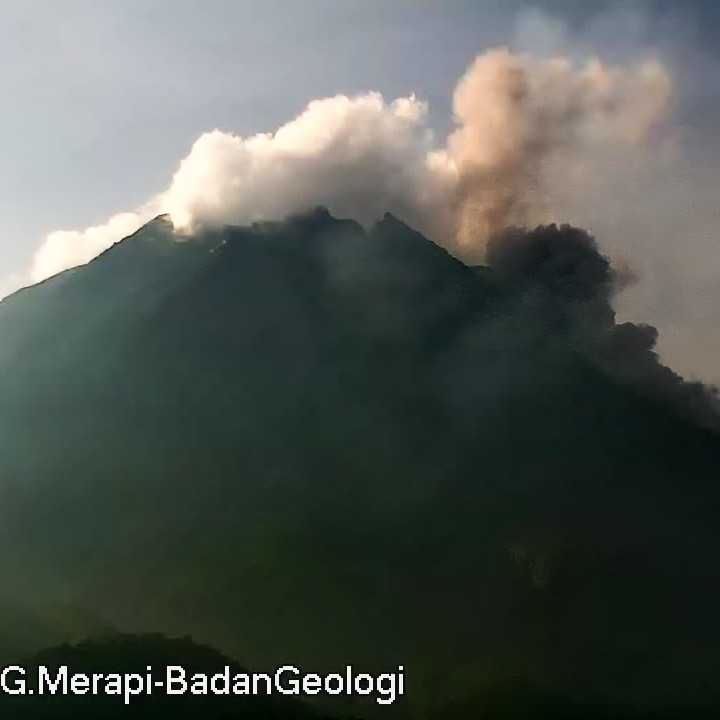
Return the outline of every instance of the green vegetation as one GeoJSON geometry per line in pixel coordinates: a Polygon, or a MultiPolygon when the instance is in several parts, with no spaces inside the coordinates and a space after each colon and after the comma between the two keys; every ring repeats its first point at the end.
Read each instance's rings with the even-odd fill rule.
{"type": "Polygon", "coordinates": [[[720,702],[720,640],[718,538],[720,443],[710,424],[712,399],[658,366],[644,328],[613,325],[610,267],[582,232],[551,228],[522,236],[482,272],[473,271],[390,216],[369,232],[321,211],[283,223],[214,230],[178,243],[164,220],[156,220],[91,263],[10,297],[0,305],[0,568],[8,609],[0,628],[0,650],[5,661],[103,628],[193,637],[256,669],[291,661],[323,672],[351,663],[372,671],[403,664],[407,668],[409,701],[400,712],[415,717],[481,707],[477,697],[511,678],[563,703],[640,708],[703,707],[720,702]]]}

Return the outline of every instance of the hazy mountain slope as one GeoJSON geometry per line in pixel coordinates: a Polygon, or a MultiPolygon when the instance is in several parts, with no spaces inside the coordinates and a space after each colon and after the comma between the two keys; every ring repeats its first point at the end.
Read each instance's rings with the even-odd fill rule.
{"type": "Polygon", "coordinates": [[[370,232],[320,211],[282,223],[210,231],[180,242],[160,219],[90,263],[0,303],[0,447],[2,567],[9,593],[86,607],[122,629],[192,633],[253,666],[293,660],[309,666],[406,665],[416,700],[468,693],[511,674],[560,692],[639,702],[693,701],[716,695],[715,668],[720,660],[718,499],[718,436],[688,419],[696,405],[674,400],[694,391],[667,381],[643,347],[618,354],[610,339],[627,332],[631,347],[641,331],[613,329],[605,293],[607,266],[585,239],[563,230],[532,235],[517,256],[501,256],[483,273],[466,267],[389,215],[370,232]]]}

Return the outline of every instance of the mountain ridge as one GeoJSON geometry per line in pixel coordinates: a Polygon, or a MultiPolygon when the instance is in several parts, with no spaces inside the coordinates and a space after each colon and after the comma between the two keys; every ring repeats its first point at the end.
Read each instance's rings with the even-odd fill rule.
{"type": "Polygon", "coordinates": [[[368,230],[319,210],[284,222],[209,229],[176,243],[167,222],[156,220],[87,265],[17,294],[0,303],[0,475],[3,479],[1,566],[13,593],[83,606],[119,630],[190,634],[258,668],[292,656],[312,666],[405,664],[441,698],[474,691],[467,678],[489,682],[512,675],[559,693],[648,705],[714,699],[712,666],[720,657],[720,625],[714,610],[720,579],[714,558],[720,545],[714,523],[720,493],[714,479],[720,460],[718,434],[687,419],[697,405],[674,403],[663,377],[636,383],[656,362],[641,326],[627,327],[618,351],[611,301],[612,270],[587,234],[561,226],[524,231],[488,255],[501,259],[479,274],[390,215],[368,230]]]}

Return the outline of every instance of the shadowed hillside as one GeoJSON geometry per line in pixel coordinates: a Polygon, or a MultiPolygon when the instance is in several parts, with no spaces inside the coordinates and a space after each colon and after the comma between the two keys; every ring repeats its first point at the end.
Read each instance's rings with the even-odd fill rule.
{"type": "MultiPolygon", "coordinates": [[[[511,677],[574,700],[656,707],[701,705],[720,700],[716,674],[720,661],[718,491],[720,459],[714,396],[657,364],[651,328],[615,324],[610,300],[618,280],[587,234],[567,227],[511,232],[493,241],[483,270],[467,267],[389,215],[369,231],[320,210],[288,221],[205,231],[190,239],[176,238],[164,218],[157,219],[89,264],[17,293],[0,304],[0,526],[4,591],[9,597],[80,608],[121,631],[190,634],[255,668],[292,661],[317,670],[355,665],[376,671],[406,666],[409,703],[434,706],[468,697],[511,677]]],[[[33,634],[28,651],[44,644],[33,634]]]]}

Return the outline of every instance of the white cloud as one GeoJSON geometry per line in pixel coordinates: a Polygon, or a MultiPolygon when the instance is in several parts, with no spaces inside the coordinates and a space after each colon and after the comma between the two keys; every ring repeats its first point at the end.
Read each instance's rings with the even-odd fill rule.
{"type": "MultiPolygon", "coordinates": [[[[90,260],[161,212],[169,212],[177,228],[187,229],[204,224],[242,224],[265,219],[278,219],[322,203],[335,215],[369,224],[389,210],[466,259],[481,256],[486,233],[501,224],[568,220],[597,233],[605,250],[627,259],[642,279],[619,299],[623,315],[672,330],[662,348],[677,367],[718,380],[707,368],[715,363],[672,340],[682,327],[698,338],[712,323],[699,320],[699,308],[718,305],[693,290],[707,273],[717,225],[713,201],[699,205],[698,199],[714,192],[678,173],[677,160],[655,136],[667,116],[672,88],[668,70],[655,59],[630,66],[610,66],[594,59],[573,62],[566,57],[536,56],[499,49],[478,56],[458,84],[454,96],[455,130],[445,142],[436,142],[427,122],[427,105],[412,95],[388,101],[381,94],[341,95],[311,102],[299,116],[272,132],[246,137],[218,130],[201,135],[178,166],[166,190],[137,211],[116,214],[108,222],[81,230],[61,230],[49,234],[35,255],[28,277],[8,279],[6,292],[90,260]],[[679,249],[678,238],[685,238],[688,244],[679,249]]],[[[525,35],[547,50],[564,43],[565,29],[532,16],[525,22],[525,35]]]]}
{"type": "Polygon", "coordinates": [[[88,262],[115,243],[134,232],[143,224],[144,220],[139,214],[132,212],[124,212],[113,216],[108,222],[81,230],[60,230],[50,233],[34,256],[31,271],[32,282],[39,282],[66,269],[88,262]]]}
{"type": "Polygon", "coordinates": [[[280,219],[292,213],[323,203],[335,215],[353,218],[367,225],[391,209],[424,227],[434,211],[447,202],[452,185],[452,170],[431,161],[432,135],[426,124],[426,106],[412,96],[397,99],[388,104],[378,92],[352,97],[341,95],[311,102],[303,113],[271,134],[262,134],[247,138],[216,130],[201,136],[181,163],[165,196],[165,208],[176,226],[187,229],[197,224],[246,223],[259,220],[280,219]]]}
{"type": "Polygon", "coordinates": [[[104,224],[77,231],[52,232],[34,257],[31,278],[35,282],[72,266],[85,263],[160,212],[169,212],[176,227],[187,230],[203,224],[240,224],[283,217],[322,204],[332,213],[368,224],[390,211],[461,254],[474,255],[482,248],[485,233],[505,222],[527,222],[546,217],[562,217],[567,188],[550,175],[554,163],[562,163],[564,172],[588,167],[597,174],[605,157],[616,163],[630,147],[641,143],[664,112],[669,93],[669,75],[659,63],[646,63],[633,68],[608,67],[597,61],[578,66],[563,58],[544,60],[497,49],[479,56],[459,83],[453,103],[458,127],[446,144],[436,144],[427,123],[427,106],[413,95],[388,102],[376,91],[352,97],[341,95],[311,102],[300,115],[273,132],[246,137],[218,130],[202,134],[179,165],[167,190],[152,202],[152,208],[118,214],[104,224]]]}

